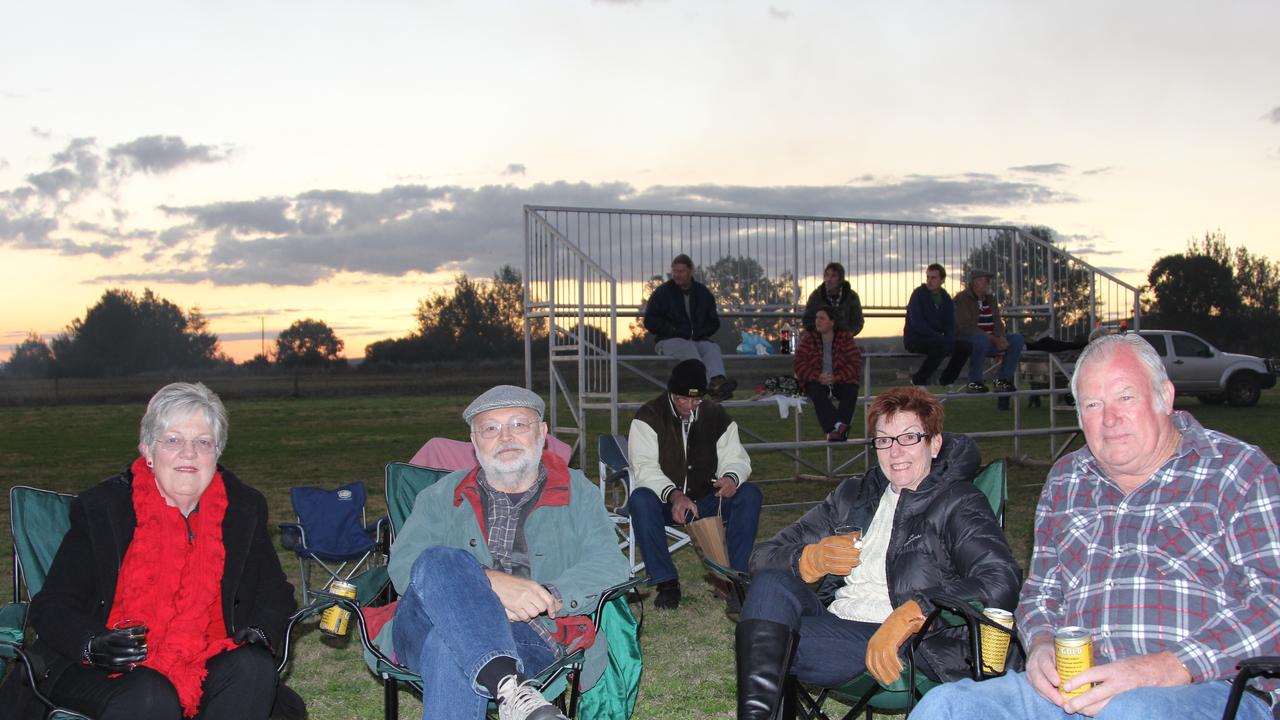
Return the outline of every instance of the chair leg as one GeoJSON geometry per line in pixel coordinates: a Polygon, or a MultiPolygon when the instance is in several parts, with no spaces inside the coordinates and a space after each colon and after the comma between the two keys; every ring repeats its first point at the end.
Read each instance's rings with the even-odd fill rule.
{"type": "Polygon", "coordinates": [[[384,676],[383,680],[384,692],[384,720],[398,720],[398,682],[392,678],[384,676]]]}
{"type": "Polygon", "coordinates": [[[569,696],[568,705],[566,709],[566,716],[569,718],[576,718],[580,696],[579,687],[579,678],[577,672],[572,672],[568,674],[569,696]]]}

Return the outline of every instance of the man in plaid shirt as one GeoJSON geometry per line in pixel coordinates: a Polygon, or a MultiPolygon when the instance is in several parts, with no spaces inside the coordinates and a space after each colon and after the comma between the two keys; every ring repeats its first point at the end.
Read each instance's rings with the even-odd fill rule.
{"type": "MultiPolygon", "coordinates": [[[[1058,461],[1048,477],[1036,513],[1034,555],[1016,614],[1019,633],[1028,652],[1027,671],[977,683],[967,680],[929,692],[913,714],[913,720],[940,718],[1063,718],[1077,715],[1104,718],[1221,718],[1237,661],[1251,656],[1280,654],[1280,480],[1275,465],[1256,447],[1203,427],[1187,413],[1172,411],[1174,392],[1158,354],[1136,334],[1107,336],[1091,343],[1078,361],[1071,383],[1088,446],[1058,461]],[[1054,630],[1075,625],[1093,631],[1094,666],[1062,683],[1055,668],[1054,630]],[[1071,699],[1062,694],[1091,683],[1092,688],[1071,699]]],[[[1254,681],[1236,717],[1253,720],[1273,717],[1278,685],[1273,681],[1254,681]]]]}

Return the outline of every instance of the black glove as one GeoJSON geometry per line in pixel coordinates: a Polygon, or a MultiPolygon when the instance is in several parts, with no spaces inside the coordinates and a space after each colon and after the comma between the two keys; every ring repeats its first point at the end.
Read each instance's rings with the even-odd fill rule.
{"type": "Polygon", "coordinates": [[[233,634],[232,639],[236,644],[241,646],[253,644],[260,644],[270,653],[274,653],[271,645],[264,631],[259,628],[251,626],[238,628],[233,634]]]}
{"type": "Polygon", "coordinates": [[[145,635],[135,635],[133,629],[106,630],[95,635],[88,642],[85,653],[89,664],[114,673],[128,671],[134,665],[144,662],[147,657],[147,649],[145,635]]]}

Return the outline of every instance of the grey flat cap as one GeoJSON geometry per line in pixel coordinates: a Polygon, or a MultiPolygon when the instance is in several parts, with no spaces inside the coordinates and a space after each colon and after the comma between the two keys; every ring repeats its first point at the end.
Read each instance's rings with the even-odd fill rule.
{"type": "Polygon", "coordinates": [[[973,269],[969,275],[969,280],[972,281],[981,278],[994,278],[995,274],[990,271],[985,269],[973,269]]]}
{"type": "Polygon", "coordinates": [[[498,385],[480,395],[467,406],[463,413],[463,418],[469,425],[475,416],[481,413],[497,409],[521,407],[534,409],[540,419],[544,416],[545,404],[541,397],[527,389],[511,385],[498,385]]]}

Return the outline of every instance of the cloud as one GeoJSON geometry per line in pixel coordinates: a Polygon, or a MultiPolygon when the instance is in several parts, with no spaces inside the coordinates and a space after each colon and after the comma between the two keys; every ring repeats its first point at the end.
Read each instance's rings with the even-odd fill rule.
{"type": "Polygon", "coordinates": [[[793,13],[789,10],[780,9],[770,4],[768,11],[769,17],[776,20],[784,21],[789,20],[793,13]]]}
{"type": "Polygon", "coordinates": [[[282,233],[291,231],[295,226],[294,222],[285,215],[290,206],[289,202],[279,197],[249,201],[220,202],[201,206],[184,207],[160,206],[160,210],[170,215],[190,217],[196,226],[206,229],[221,229],[237,233],[263,232],[268,233],[282,233]]]}
{"type": "Polygon", "coordinates": [[[231,152],[226,149],[219,149],[209,145],[188,145],[181,137],[153,135],[138,138],[132,141],[112,147],[109,152],[110,161],[113,167],[128,167],[152,174],[165,173],[191,163],[211,163],[225,160],[231,152]]]}
{"type": "Polygon", "coordinates": [[[1272,122],[1270,123],[1280,124],[1280,106],[1277,106],[1263,115],[1263,119],[1272,122]]]}
{"type": "Polygon", "coordinates": [[[509,163],[503,172],[502,175],[518,175],[522,176],[526,174],[526,165],[519,163],[509,163]]]}
{"type": "Polygon", "coordinates": [[[1061,174],[1070,169],[1070,165],[1063,163],[1048,163],[1044,164],[1035,164],[1011,167],[1010,170],[1015,171],[1046,174],[1061,174]]]}
{"type": "Polygon", "coordinates": [[[1105,166],[1103,167],[1095,168],[1083,171],[1081,174],[1087,176],[1109,174],[1114,170],[1111,166],[1105,166]]]}
{"type": "MultiPolygon", "coordinates": [[[[188,145],[181,137],[156,135],[138,138],[103,151],[92,137],[75,138],[50,156],[46,167],[26,175],[20,185],[0,192],[0,244],[25,249],[53,250],[65,255],[97,254],[105,258],[119,255],[133,245],[151,242],[159,235],[164,234],[161,244],[174,241],[169,228],[124,228],[128,214],[117,202],[117,189],[135,172],[156,173],[168,172],[190,163],[219,161],[226,157],[228,152],[205,145],[188,145]],[[83,220],[77,213],[77,204],[91,200],[108,204],[107,214],[115,220],[117,227],[108,227],[96,221],[83,220]],[[88,236],[76,239],[53,239],[52,234],[60,230],[88,236]]],[[[33,127],[30,132],[39,137],[50,137],[50,132],[33,127]]]]}
{"type": "Polygon", "coordinates": [[[64,206],[77,200],[85,194],[97,189],[102,179],[102,160],[93,138],[78,138],[70,141],[64,149],[52,155],[49,169],[27,175],[26,182],[43,198],[64,206]]]}
{"type": "Polygon", "coordinates": [[[845,207],[860,216],[884,219],[993,222],[998,215],[974,210],[1076,201],[1073,196],[1037,183],[1008,181],[985,173],[954,177],[915,175],[902,178],[868,178],[840,186],[772,186],[702,185],[654,186],[640,190],[627,183],[539,183],[524,188],[508,184],[477,187],[400,185],[369,193],[315,189],[290,198],[268,198],[162,209],[189,222],[156,232],[159,242],[189,241],[197,232],[212,240],[179,268],[162,267],[146,272],[106,276],[99,281],[206,282],[227,286],[262,283],[274,286],[315,284],[342,272],[399,277],[411,272],[461,271],[485,276],[504,264],[523,264],[523,233],[520,215],[523,205],[679,210],[829,216],[845,207]]]}
{"type": "Polygon", "coordinates": [[[123,243],[95,242],[83,243],[64,238],[53,240],[49,246],[64,255],[75,256],[93,254],[106,258],[112,257],[128,250],[129,246],[123,243]]]}

